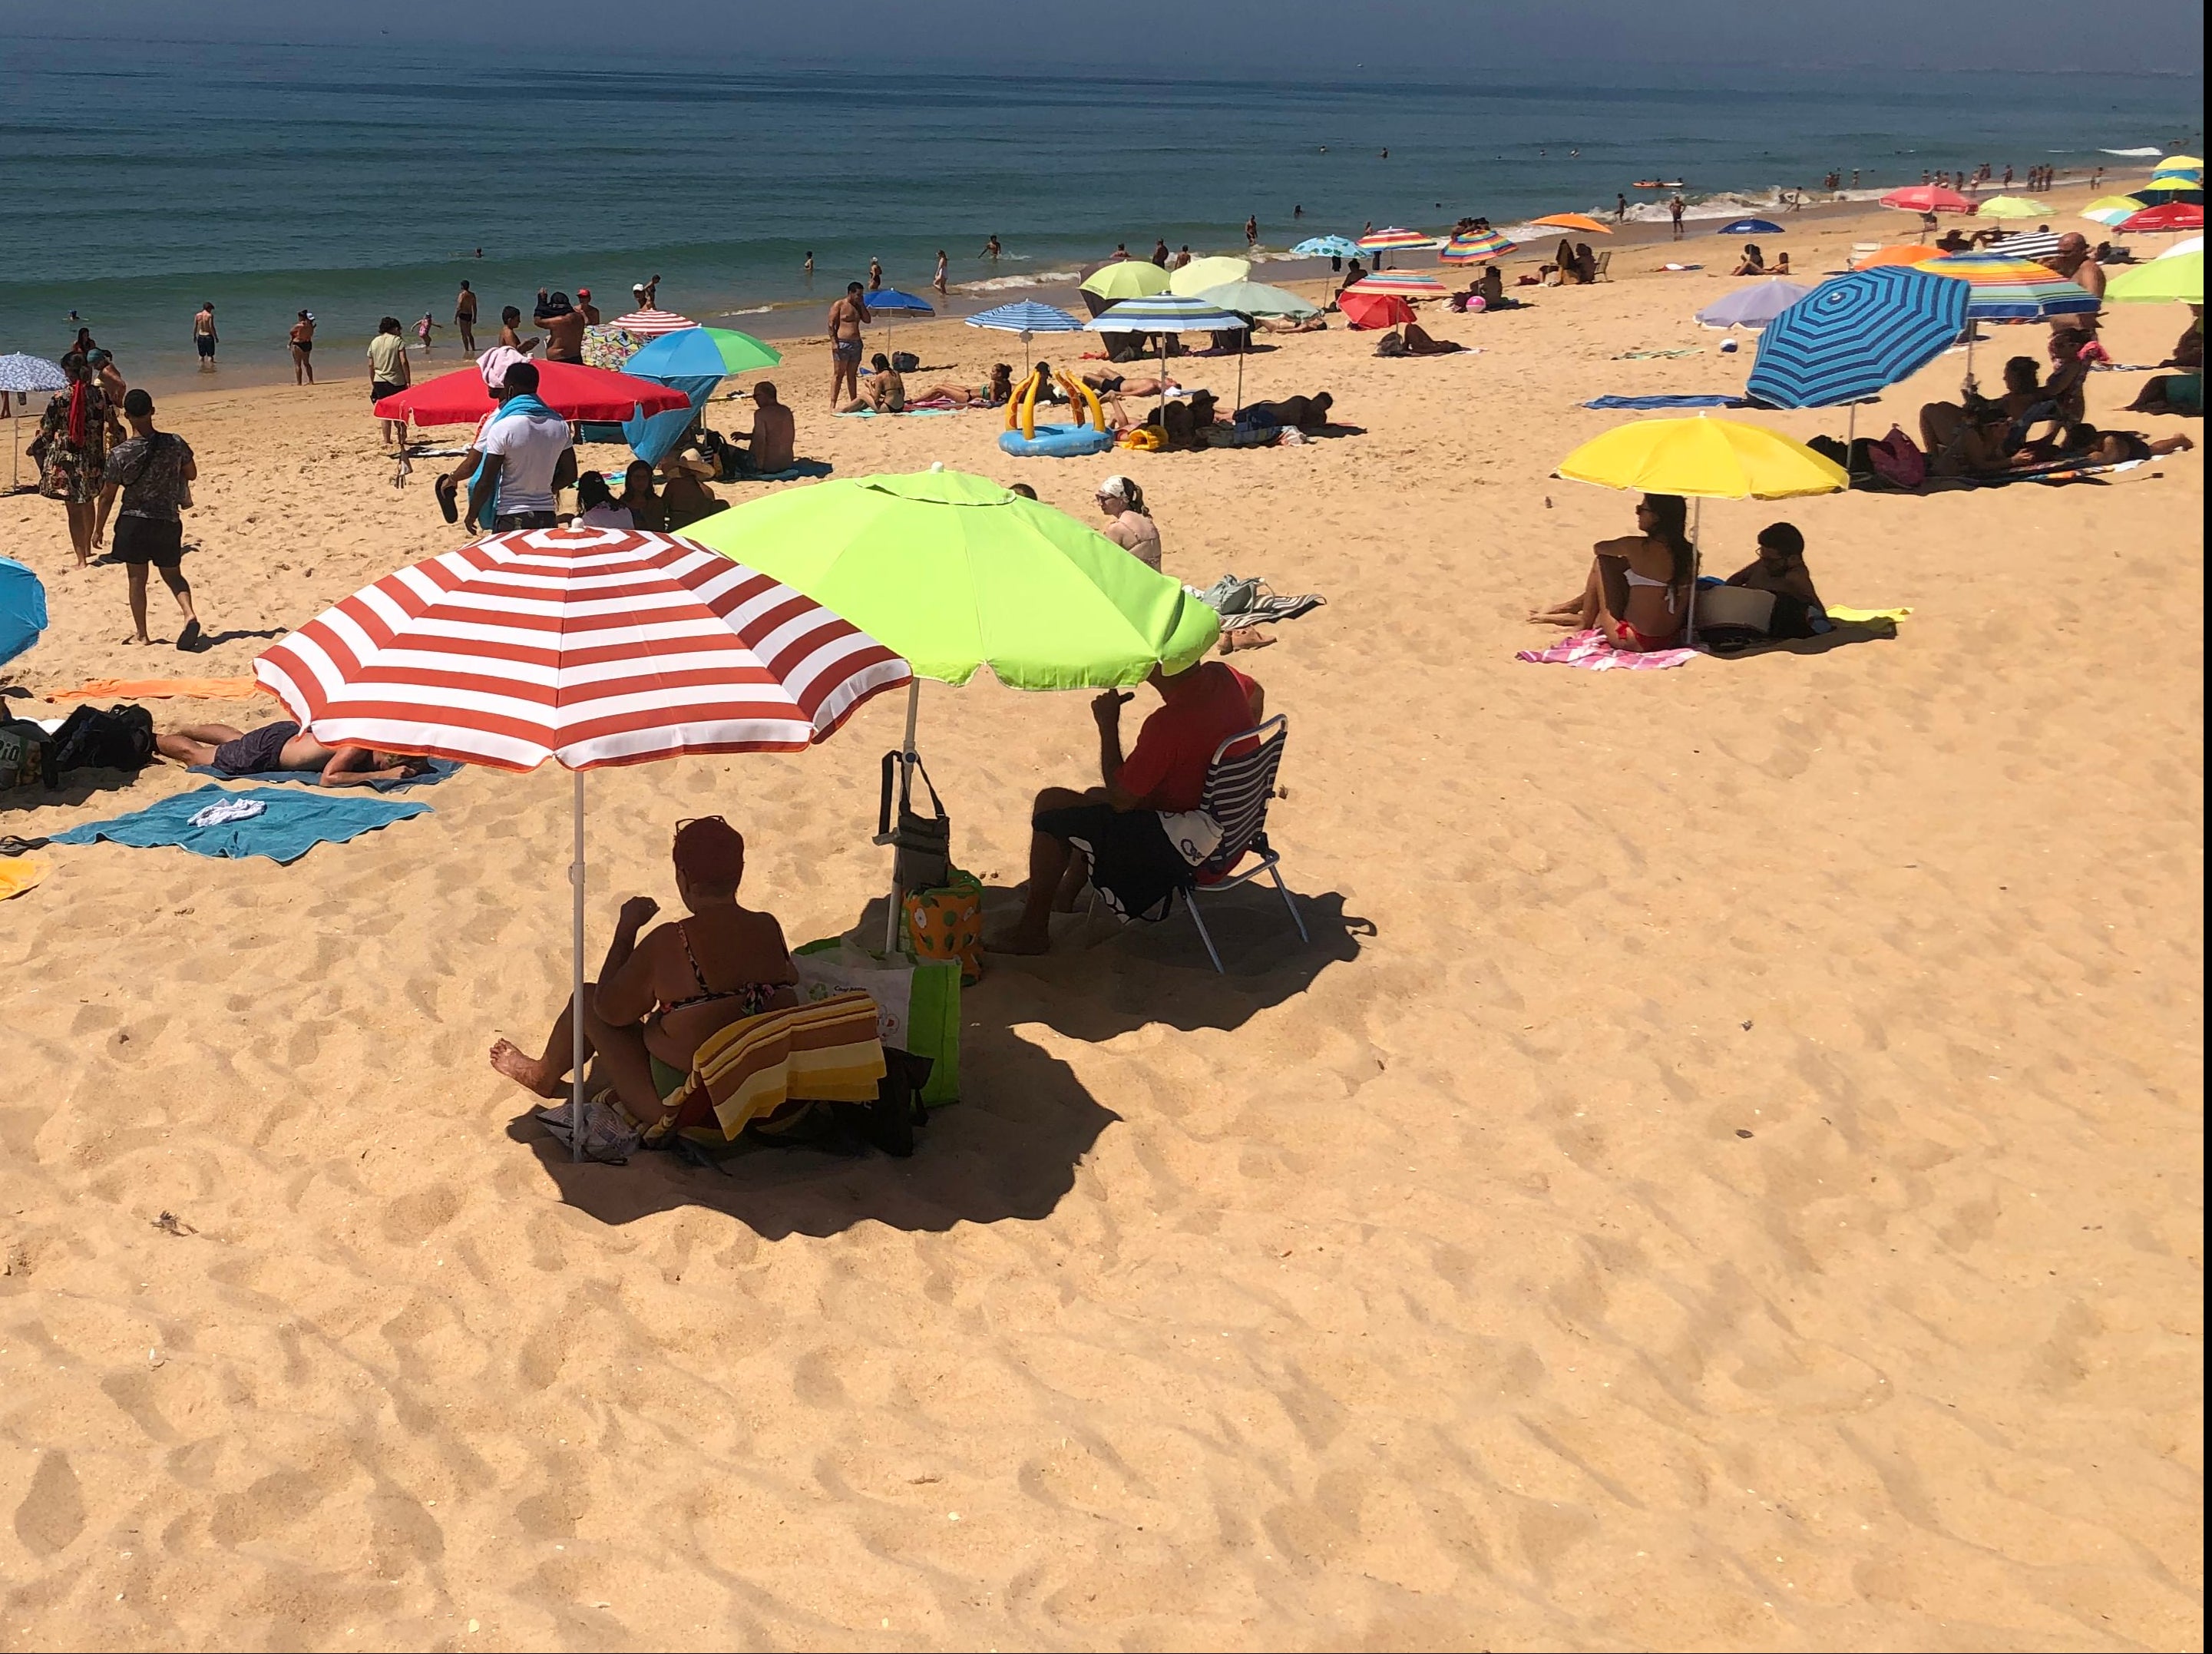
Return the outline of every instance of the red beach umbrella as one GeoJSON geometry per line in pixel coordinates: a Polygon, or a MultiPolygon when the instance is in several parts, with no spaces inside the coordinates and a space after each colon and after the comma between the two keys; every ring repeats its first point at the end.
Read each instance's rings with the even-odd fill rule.
{"type": "Polygon", "coordinates": [[[2133,214],[2114,227],[2118,233],[2167,233],[2191,230],[2201,231],[2204,227],[2204,209],[2200,205],[2175,203],[2151,206],[2133,214]]]}
{"type": "Polygon", "coordinates": [[[1338,307],[1355,331],[1382,329],[1408,323],[1415,319],[1415,313],[1404,298],[1390,293],[1362,293],[1358,284],[1339,295],[1338,307]]]}
{"type": "Polygon", "coordinates": [[[641,337],[647,338],[700,325],[696,321],[678,313],[652,307],[629,313],[617,319],[611,325],[641,337]]]}
{"type": "MultiPolygon", "coordinates": [[[[690,405],[684,394],[652,380],[574,363],[539,362],[539,398],[567,420],[623,422],[638,415],[664,412],[690,405]]],[[[377,417],[426,426],[474,423],[495,407],[478,369],[472,366],[410,386],[374,404],[377,417]]]]}
{"type": "Polygon", "coordinates": [[[1954,213],[1972,214],[1977,210],[1977,203],[1941,185],[1921,185],[1901,188],[1881,198],[1880,204],[1886,207],[1923,213],[1954,213]]]}

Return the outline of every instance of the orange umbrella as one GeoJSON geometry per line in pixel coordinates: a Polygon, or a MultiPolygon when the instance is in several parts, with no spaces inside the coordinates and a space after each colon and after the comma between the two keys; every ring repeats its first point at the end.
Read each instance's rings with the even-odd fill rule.
{"type": "Polygon", "coordinates": [[[1853,261],[1853,268],[1862,269],[1895,265],[1913,265],[1927,259],[1943,256],[1941,249],[1921,245],[1904,244],[1883,247],[1853,261]]]}
{"type": "Polygon", "coordinates": [[[1536,218],[1530,221],[1531,224],[1595,234],[1608,234],[1613,233],[1608,226],[1586,215],[1577,213],[1561,213],[1536,218]]]}

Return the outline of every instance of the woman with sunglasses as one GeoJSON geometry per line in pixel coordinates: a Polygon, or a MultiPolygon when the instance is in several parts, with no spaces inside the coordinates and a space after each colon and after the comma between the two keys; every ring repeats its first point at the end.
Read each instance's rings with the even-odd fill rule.
{"type": "MultiPolygon", "coordinates": [[[[612,941],[597,979],[586,987],[586,1054],[597,1054],[623,1106],[641,1128],[659,1123],[689,1075],[697,1048],[712,1035],[739,1019],[797,1004],[796,972],[777,919],[736,903],[744,865],[744,840],[721,817],[679,822],[672,850],[678,894],[688,913],[684,919],[644,931],[659,910],[653,898],[637,896],[623,903],[612,941]]],[[[536,1058],[502,1037],[490,1050],[491,1066],[542,1097],[556,1098],[567,1085],[573,1055],[572,1008],[565,1004],[536,1058]]]]}

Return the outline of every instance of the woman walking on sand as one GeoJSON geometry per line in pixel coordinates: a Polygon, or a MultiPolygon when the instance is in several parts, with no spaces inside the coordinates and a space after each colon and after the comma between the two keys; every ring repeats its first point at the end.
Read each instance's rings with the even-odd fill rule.
{"type": "Polygon", "coordinates": [[[40,494],[65,503],[70,535],[79,568],[89,565],[106,459],[112,440],[122,435],[118,416],[83,356],[71,351],[59,363],[69,384],[52,398],[27,453],[40,466],[40,494]]]}

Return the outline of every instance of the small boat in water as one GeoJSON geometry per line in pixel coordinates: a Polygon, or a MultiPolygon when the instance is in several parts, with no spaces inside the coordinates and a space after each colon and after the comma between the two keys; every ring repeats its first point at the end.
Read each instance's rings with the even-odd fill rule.
{"type": "Polygon", "coordinates": [[[1631,186],[1640,189],[1673,189],[1684,187],[1684,180],[1678,179],[1673,180],[1645,179],[1634,181],[1631,186]]]}

